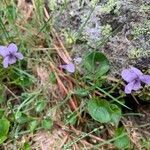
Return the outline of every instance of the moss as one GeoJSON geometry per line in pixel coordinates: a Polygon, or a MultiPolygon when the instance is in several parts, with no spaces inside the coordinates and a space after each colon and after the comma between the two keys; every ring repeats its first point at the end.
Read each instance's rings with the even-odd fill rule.
{"type": "Polygon", "coordinates": [[[57,5],[56,0],[50,0],[52,1],[48,3],[48,5],[50,9],[50,10],[54,11],[55,10],[57,5]]]}
{"type": "Polygon", "coordinates": [[[108,2],[101,7],[101,12],[104,13],[109,14],[113,9],[115,13],[117,13],[119,9],[119,1],[117,0],[108,0],[108,2]]]}
{"type": "Polygon", "coordinates": [[[145,52],[145,50],[141,48],[142,49],[135,48],[133,49],[131,49],[128,53],[128,57],[131,59],[135,59],[135,58],[139,59],[140,58],[144,58],[150,56],[150,50],[146,50],[145,52]]]}
{"type": "Polygon", "coordinates": [[[111,25],[107,24],[104,26],[102,26],[102,34],[103,36],[107,36],[111,34],[112,32],[112,30],[111,25]]]}
{"type": "Polygon", "coordinates": [[[150,10],[150,5],[143,5],[141,6],[139,11],[142,12],[149,12],[150,10]]]}
{"type": "Polygon", "coordinates": [[[148,20],[147,20],[143,23],[142,23],[135,25],[135,27],[133,29],[132,34],[133,34],[135,39],[141,35],[146,35],[150,34],[150,21],[148,20]]]}

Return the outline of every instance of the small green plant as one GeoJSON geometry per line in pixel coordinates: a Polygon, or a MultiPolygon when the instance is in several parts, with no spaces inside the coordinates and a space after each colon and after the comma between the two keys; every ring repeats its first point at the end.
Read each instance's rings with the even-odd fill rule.
{"type": "Polygon", "coordinates": [[[53,121],[52,120],[47,118],[46,120],[45,118],[42,122],[42,127],[47,130],[51,129],[53,126],[53,121]]]}
{"type": "Polygon", "coordinates": [[[88,76],[90,73],[91,78],[95,79],[100,77],[107,73],[109,69],[109,62],[105,55],[102,53],[98,52],[94,51],[96,52],[92,52],[87,55],[84,62],[84,66],[87,70],[88,76]]]}
{"type": "Polygon", "coordinates": [[[122,150],[130,148],[130,140],[124,128],[120,128],[116,129],[116,131],[114,137],[116,138],[114,142],[115,146],[119,149],[122,150]]]}
{"type": "Polygon", "coordinates": [[[116,125],[118,125],[119,122],[122,115],[121,110],[117,105],[113,104],[111,104],[107,101],[103,99],[96,98],[94,99],[89,100],[88,105],[88,111],[94,120],[98,121],[102,123],[112,123],[116,125]]]}

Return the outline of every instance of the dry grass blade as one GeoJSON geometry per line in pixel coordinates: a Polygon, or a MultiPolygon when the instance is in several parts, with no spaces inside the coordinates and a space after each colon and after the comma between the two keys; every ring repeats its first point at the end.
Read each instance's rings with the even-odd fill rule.
{"type": "Polygon", "coordinates": [[[60,57],[63,61],[64,62],[67,64],[69,64],[71,62],[67,57],[62,50],[61,46],[60,49],[58,46],[54,45],[55,49],[60,57]]]}
{"type": "Polygon", "coordinates": [[[58,35],[54,29],[52,29],[52,33],[54,40],[54,47],[55,47],[58,54],[66,64],[69,64],[72,60],[69,54],[63,44],[61,40],[58,35]]]}
{"type": "Polygon", "coordinates": [[[9,88],[5,85],[3,85],[8,92],[16,99],[19,100],[19,99],[9,88]]]}
{"type": "MultiPolygon", "coordinates": [[[[54,41],[54,45],[53,43],[55,49],[57,52],[60,58],[62,58],[63,61],[67,64],[69,64],[72,60],[70,56],[62,42],[54,28],[52,28],[52,32],[51,32],[53,36],[54,41]]],[[[46,8],[44,7],[45,20],[47,21],[50,17],[48,12],[46,8]]]]}
{"type": "MultiPolygon", "coordinates": [[[[60,78],[58,74],[59,74],[57,69],[55,69],[55,65],[54,67],[53,63],[50,62],[50,66],[53,71],[53,72],[55,75],[58,85],[60,91],[62,95],[62,96],[66,96],[67,95],[71,92],[72,92],[73,88],[72,82],[67,79],[68,78],[63,77],[61,78],[65,80],[67,84],[67,89],[60,78]]],[[[77,103],[75,97],[72,98],[71,96],[70,101],[70,105],[73,110],[77,110],[77,103]]]]}

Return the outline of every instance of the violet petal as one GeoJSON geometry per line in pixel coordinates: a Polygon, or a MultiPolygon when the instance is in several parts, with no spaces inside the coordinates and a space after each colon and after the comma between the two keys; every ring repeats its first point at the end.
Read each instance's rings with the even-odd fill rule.
{"type": "Polygon", "coordinates": [[[146,84],[150,85],[150,75],[142,75],[141,77],[140,75],[140,80],[146,84]]]}
{"type": "Polygon", "coordinates": [[[134,67],[131,67],[131,69],[135,74],[139,76],[143,75],[143,73],[138,69],[134,67]]]}
{"type": "Polygon", "coordinates": [[[9,47],[7,47],[10,53],[16,53],[18,50],[18,48],[16,44],[12,43],[7,46],[9,47]]]}
{"type": "Polygon", "coordinates": [[[134,83],[133,90],[137,91],[138,90],[141,88],[141,83],[139,79],[138,81],[134,81],[134,83]]]}
{"type": "Polygon", "coordinates": [[[22,54],[20,52],[16,52],[18,53],[15,53],[15,55],[18,59],[22,60],[24,58],[22,54]]]}
{"type": "Polygon", "coordinates": [[[0,46],[0,54],[2,57],[6,57],[9,53],[9,51],[8,51],[6,46],[0,46]]]}
{"type": "Polygon", "coordinates": [[[74,64],[70,63],[72,64],[62,65],[60,65],[60,67],[66,70],[71,73],[74,73],[75,72],[75,68],[74,64]]]}
{"type": "Polygon", "coordinates": [[[8,56],[4,58],[3,63],[3,67],[6,68],[8,67],[9,63],[9,56],[8,56]]]}
{"type": "Polygon", "coordinates": [[[8,62],[9,60],[9,64],[13,64],[16,63],[16,59],[17,60],[15,56],[10,57],[9,55],[8,59],[9,58],[8,62]]]}
{"type": "Polygon", "coordinates": [[[131,82],[137,78],[137,74],[136,74],[130,69],[124,69],[121,74],[122,78],[126,81],[129,82],[131,82]]]}
{"type": "Polygon", "coordinates": [[[130,94],[133,89],[134,85],[134,81],[129,83],[125,86],[125,92],[126,94],[130,94]]]}

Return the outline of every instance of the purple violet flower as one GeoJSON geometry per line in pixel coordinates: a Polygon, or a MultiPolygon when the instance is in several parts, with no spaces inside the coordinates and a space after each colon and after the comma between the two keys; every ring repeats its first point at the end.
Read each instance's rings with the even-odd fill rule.
{"type": "Polygon", "coordinates": [[[3,58],[3,67],[5,68],[9,67],[7,66],[15,63],[16,63],[17,59],[20,60],[24,59],[23,58],[23,57],[22,53],[18,52],[18,48],[16,44],[12,43],[7,46],[0,46],[0,54],[3,58]]]}
{"type": "Polygon", "coordinates": [[[122,78],[127,82],[129,83],[125,86],[125,92],[126,94],[130,94],[132,90],[136,91],[140,89],[141,87],[142,89],[141,82],[142,82],[146,84],[150,85],[150,75],[145,75],[138,69],[134,67],[129,68],[131,69],[124,69],[121,74],[122,78]]]}
{"type": "Polygon", "coordinates": [[[72,63],[64,65],[60,65],[60,68],[62,68],[71,73],[74,73],[75,71],[75,65],[72,63]]]}

